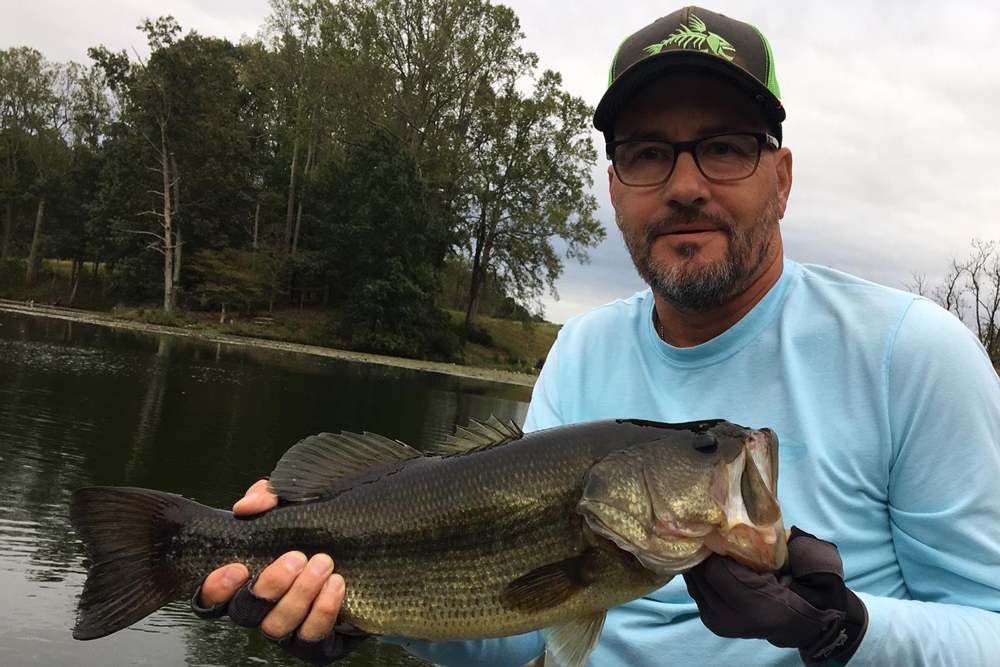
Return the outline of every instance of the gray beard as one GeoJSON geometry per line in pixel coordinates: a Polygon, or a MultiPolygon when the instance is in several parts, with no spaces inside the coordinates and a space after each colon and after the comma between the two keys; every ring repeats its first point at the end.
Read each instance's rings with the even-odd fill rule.
{"type": "Polygon", "coordinates": [[[620,225],[624,241],[639,275],[659,297],[679,311],[698,312],[716,308],[728,303],[748,288],[756,278],[758,271],[771,250],[773,229],[778,225],[777,193],[764,204],[753,224],[737,235],[733,221],[723,216],[706,214],[698,209],[685,209],[669,216],[642,232],[631,231],[626,225],[620,225]],[[701,246],[697,243],[682,243],[675,247],[676,258],[668,264],[650,257],[653,242],[664,227],[709,222],[723,231],[727,237],[728,249],[726,257],[706,267],[691,268],[686,260],[696,256],[701,246]]]}

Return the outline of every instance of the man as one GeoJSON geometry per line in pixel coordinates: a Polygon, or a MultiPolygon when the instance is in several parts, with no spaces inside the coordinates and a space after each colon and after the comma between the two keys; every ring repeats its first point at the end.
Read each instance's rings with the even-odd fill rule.
{"type": "MultiPolygon", "coordinates": [[[[631,417],[677,422],[718,417],[755,427],[772,427],[781,438],[779,493],[786,524],[800,526],[833,544],[794,530],[790,542],[790,575],[759,575],[719,555],[649,596],[612,610],[588,665],[785,665],[826,664],[1000,666],[1000,383],[981,346],[960,322],[927,300],[783,258],[780,226],[792,184],[792,155],[781,143],[782,107],[769,44],[755,28],[701,8],[688,7],[668,15],[624,40],[613,62],[609,88],[596,111],[595,124],[608,140],[610,194],[617,221],[637,270],[652,289],[573,319],[563,328],[534,390],[526,426],[529,430],[603,418],[631,417]],[[723,637],[767,639],[751,643],[723,637]]],[[[344,587],[328,558],[292,555],[267,569],[239,599],[267,635],[286,638],[296,654],[321,662],[350,650],[351,635],[331,632],[344,587]]],[[[542,651],[542,641],[537,633],[498,640],[433,644],[400,640],[411,652],[444,665],[518,665],[542,651]]],[[[198,606],[218,611],[247,577],[243,566],[231,565],[212,574],[196,594],[198,606]]],[[[234,509],[250,514],[273,506],[274,498],[259,484],[234,509]]]]}

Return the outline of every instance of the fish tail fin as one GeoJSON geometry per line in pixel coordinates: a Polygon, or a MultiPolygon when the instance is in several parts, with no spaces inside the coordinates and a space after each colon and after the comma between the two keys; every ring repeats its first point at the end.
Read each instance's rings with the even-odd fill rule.
{"type": "Polygon", "coordinates": [[[79,603],[73,638],[84,640],[100,638],[129,626],[182,595],[191,585],[190,576],[179,569],[173,556],[177,551],[172,543],[182,527],[192,518],[215,510],[176,495],[136,488],[82,487],[73,493],[70,505],[70,520],[84,544],[90,561],[88,576],[79,603]]]}

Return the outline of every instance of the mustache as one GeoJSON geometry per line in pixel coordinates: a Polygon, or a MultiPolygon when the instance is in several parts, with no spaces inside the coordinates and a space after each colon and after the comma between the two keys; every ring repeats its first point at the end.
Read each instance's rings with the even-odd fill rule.
{"type": "Polygon", "coordinates": [[[730,240],[735,236],[734,223],[728,218],[719,214],[709,213],[698,209],[684,208],[670,213],[646,228],[646,240],[649,244],[658,236],[678,227],[689,227],[707,224],[724,232],[730,240]]]}

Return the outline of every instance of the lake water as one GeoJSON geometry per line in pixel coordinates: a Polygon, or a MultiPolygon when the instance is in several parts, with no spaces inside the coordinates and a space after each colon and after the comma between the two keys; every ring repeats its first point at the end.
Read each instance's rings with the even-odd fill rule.
{"type": "MultiPolygon", "coordinates": [[[[83,548],[68,524],[67,509],[71,491],[88,484],[141,486],[175,492],[211,506],[229,507],[251,483],[269,472],[283,452],[303,437],[323,431],[370,431],[423,448],[449,436],[455,424],[495,416],[523,423],[530,392],[528,388],[266,350],[131,332],[69,322],[0,313],[0,592],[0,665],[71,665],[81,667],[128,665],[180,666],[301,665],[264,641],[257,632],[234,627],[228,619],[211,622],[195,620],[184,602],[176,602],[134,626],[103,639],[79,643],[71,638],[76,602],[85,578],[83,548]]],[[[343,664],[347,667],[425,665],[400,649],[369,640],[343,664]]]]}

